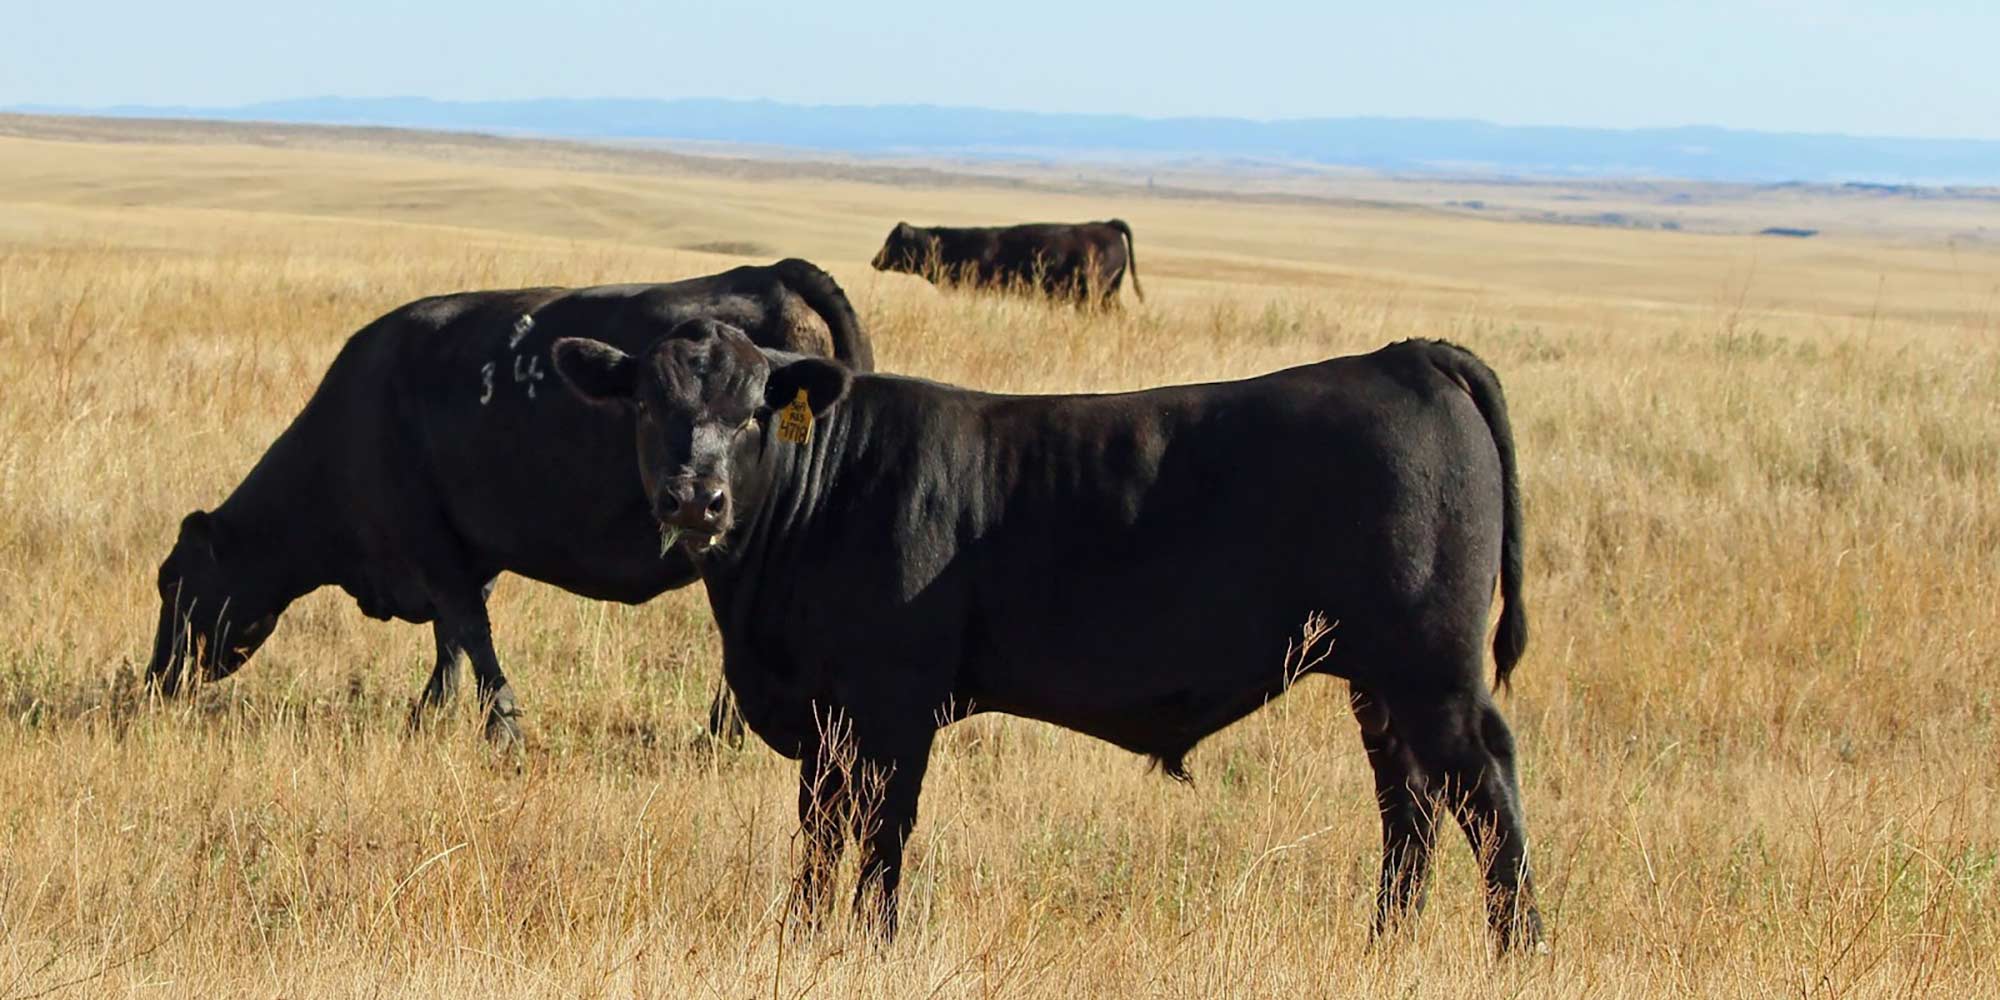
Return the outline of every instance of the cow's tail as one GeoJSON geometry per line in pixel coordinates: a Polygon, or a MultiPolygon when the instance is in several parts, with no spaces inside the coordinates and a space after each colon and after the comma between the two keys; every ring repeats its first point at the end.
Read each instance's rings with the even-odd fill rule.
{"type": "Polygon", "coordinates": [[[1144,302],[1144,296],[1137,271],[1136,260],[1132,230],[1124,220],[1116,218],[1109,220],[1106,224],[1121,233],[1127,248],[1127,272],[1130,276],[1135,294],[1140,301],[1144,302]]]}
{"type": "Polygon", "coordinates": [[[872,345],[848,298],[832,276],[817,266],[803,259],[789,258],[774,265],[786,287],[800,297],[827,325],[832,341],[833,357],[859,372],[871,372],[875,369],[872,345]]]}
{"type": "Polygon", "coordinates": [[[1489,366],[1468,350],[1442,341],[1433,342],[1432,360],[1437,367],[1465,386],[1489,428],[1497,453],[1502,475],[1502,537],[1500,587],[1503,604],[1493,645],[1496,668],[1496,686],[1505,689],[1529,639],[1527,620],[1521,592],[1524,560],[1524,542],[1515,448],[1505,399],[1498,377],[1489,366]]]}

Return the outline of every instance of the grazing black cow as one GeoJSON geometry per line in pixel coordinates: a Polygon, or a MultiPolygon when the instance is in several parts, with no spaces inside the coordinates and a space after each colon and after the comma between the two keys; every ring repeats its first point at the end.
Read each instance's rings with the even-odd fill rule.
{"type": "Polygon", "coordinates": [[[1414,341],[1241,381],[1103,395],[1001,396],[896,376],[854,375],[839,363],[764,350],[725,325],[695,321],[638,353],[583,339],[556,343],[555,367],[581,395],[636,415],[639,476],[664,529],[695,555],[723,638],[724,671],[750,728],[780,753],[802,760],[799,809],[810,847],[799,898],[815,914],[853,814],[869,813],[857,901],[893,931],[901,862],[936,728],[977,712],[999,711],[1055,723],[1154,757],[1173,776],[1197,742],[1285,691],[1298,667],[1347,679],[1375,780],[1385,836],[1378,927],[1420,903],[1433,837],[1432,795],[1448,805],[1485,862],[1491,922],[1505,947],[1538,941],[1512,738],[1481,674],[1496,576],[1504,604],[1492,650],[1503,683],[1525,647],[1521,525],[1511,433],[1498,379],[1470,352],[1439,341],[1414,341]],[[1329,656],[1288,665],[1288,643],[1315,614],[1334,622],[1329,656]]]}
{"type": "Polygon", "coordinates": [[[871,263],[876,270],[918,274],[935,284],[996,288],[1034,288],[1054,298],[1072,300],[1079,305],[1114,306],[1122,281],[1129,271],[1136,295],[1143,301],[1129,226],[1120,219],[1080,224],[1037,224],[981,228],[915,227],[899,221],[871,263]]]}
{"type": "MultiPolygon", "coordinates": [[[[688,317],[717,317],[739,326],[759,345],[824,354],[872,370],[872,348],[843,292],[827,273],[796,259],[673,283],[471,292],[422,299],[388,313],[351,336],[302,412],[221,506],[188,514],[157,578],[162,601],[148,676],[167,695],[177,691],[190,656],[205,678],[220,678],[237,670],[266,639],[289,603],[322,585],[340,585],[370,617],[434,623],[437,661],[418,708],[440,705],[455,693],[460,655],[470,657],[487,714],[487,734],[503,743],[518,739],[517,706],[493,648],[485,599],[497,574],[511,571],[591,598],[637,603],[693,581],[698,574],[685,554],[663,552],[647,497],[630,477],[632,417],[582,403],[553,380],[548,346],[562,336],[587,335],[637,351],[688,317]]],[[[711,725],[726,721],[718,698],[711,725]]]]}

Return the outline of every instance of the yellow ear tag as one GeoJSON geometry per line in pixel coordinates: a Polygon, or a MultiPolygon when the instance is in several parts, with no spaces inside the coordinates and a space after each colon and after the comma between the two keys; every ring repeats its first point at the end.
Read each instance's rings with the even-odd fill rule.
{"type": "Polygon", "coordinates": [[[777,438],[795,444],[803,444],[810,441],[814,420],[805,389],[799,388],[793,401],[781,409],[778,414],[777,438]]]}

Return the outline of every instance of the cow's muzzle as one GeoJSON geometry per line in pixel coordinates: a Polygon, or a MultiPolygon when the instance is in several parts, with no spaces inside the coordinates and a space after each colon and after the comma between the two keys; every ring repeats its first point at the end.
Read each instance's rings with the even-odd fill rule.
{"type": "Polygon", "coordinates": [[[146,672],[147,683],[164,696],[173,697],[192,679],[214,682],[239,670],[275,630],[277,615],[273,614],[252,621],[232,635],[225,629],[218,635],[204,633],[169,611],[157,627],[154,647],[146,672]]]}
{"type": "Polygon", "coordinates": [[[659,492],[654,501],[654,515],[662,526],[705,537],[719,534],[727,528],[731,511],[728,491],[723,483],[716,479],[699,479],[667,485],[659,492]]]}

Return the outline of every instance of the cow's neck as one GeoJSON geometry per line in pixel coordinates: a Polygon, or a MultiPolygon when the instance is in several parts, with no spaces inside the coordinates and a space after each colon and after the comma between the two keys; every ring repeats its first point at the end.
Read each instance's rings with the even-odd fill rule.
{"type": "Polygon", "coordinates": [[[852,434],[843,406],[815,422],[811,439],[802,445],[768,440],[752,461],[760,483],[753,506],[739,521],[740,527],[726,551],[704,563],[704,576],[713,580],[730,580],[762,572],[769,561],[784,558],[809,534],[838,482],[838,460],[852,434]]]}
{"type": "Polygon", "coordinates": [[[759,624],[784,614],[795,597],[790,586],[807,554],[826,545],[822,533],[839,528],[827,522],[852,502],[847,494],[868,488],[861,472],[894,460],[876,453],[897,445],[884,437],[876,412],[883,403],[881,377],[858,376],[848,397],[815,422],[811,439],[800,446],[769,439],[751,460],[760,484],[723,551],[705,558],[702,570],[721,629],[763,630],[759,624]]]}
{"type": "Polygon", "coordinates": [[[231,495],[211,513],[221,530],[233,540],[231,562],[243,572],[254,574],[289,602],[320,586],[336,582],[328,574],[331,554],[341,542],[337,536],[340,519],[331,471],[322,457],[310,454],[302,436],[288,429],[272,446],[231,495]]]}

